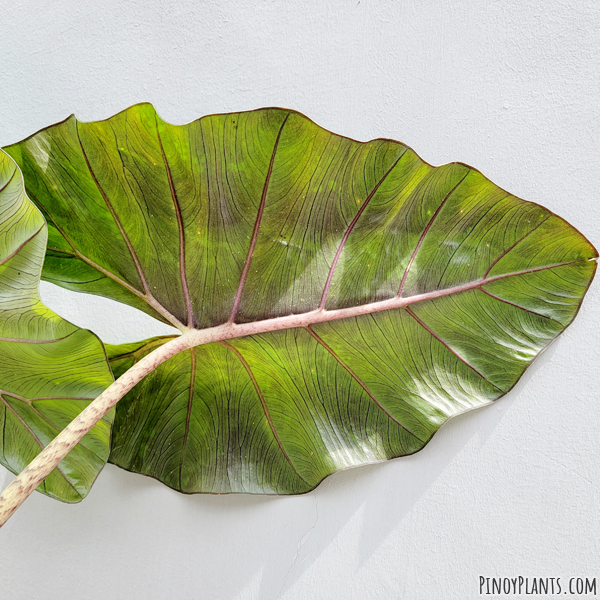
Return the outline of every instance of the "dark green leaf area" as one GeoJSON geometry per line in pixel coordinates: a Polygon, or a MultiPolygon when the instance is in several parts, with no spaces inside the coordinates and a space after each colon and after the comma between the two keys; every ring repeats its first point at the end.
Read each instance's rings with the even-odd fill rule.
{"type": "Polygon", "coordinates": [[[42,277],[70,289],[103,295],[130,304],[168,323],[204,327],[222,324],[230,318],[237,291],[241,294],[234,320],[244,322],[315,310],[323,301],[328,309],[344,308],[382,300],[460,286],[478,279],[597,256],[588,241],[572,227],[542,207],[512,196],[466,165],[454,163],[434,168],[398,141],[378,140],[362,143],[328,132],[297,112],[273,108],[233,114],[207,116],[186,125],[171,125],[160,119],[151,105],[140,103],[104,121],[83,124],[72,117],[6,149],[22,167],[30,194],[49,222],[49,245],[42,277]]]}
{"type": "MultiPolygon", "coordinates": [[[[314,488],[324,477],[340,469],[409,454],[419,450],[450,417],[492,402],[515,385],[529,364],[565,326],[555,318],[515,305],[477,288],[400,309],[272,333],[250,336],[200,347],[172,359],[160,367],[118,404],[110,462],[154,477],[184,492],[227,492],[297,493],[314,488]]],[[[594,262],[564,265],[541,278],[540,272],[517,276],[526,280],[534,276],[551,293],[553,279],[560,277],[583,286],[589,279],[594,262]]],[[[165,339],[157,338],[124,347],[109,347],[113,367],[126,359],[128,367],[165,339]]],[[[555,298],[555,311],[569,321],[577,307],[569,298],[555,298]]]]}
{"type": "Polygon", "coordinates": [[[217,343],[182,352],[159,367],[120,402],[114,431],[110,461],[124,468],[156,477],[168,485],[185,492],[204,492],[225,493],[234,491],[255,492],[302,492],[310,488],[296,472],[282,451],[272,430],[272,424],[245,366],[231,349],[217,343]]]}
{"type": "Polygon", "coordinates": [[[159,119],[152,106],[144,104],[133,107],[108,120],[95,123],[80,123],[73,117],[7,149],[24,171],[30,196],[47,217],[51,230],[51,242],[44,278],[69,288],[107,296],[140,308],[162,320],[187,324],[191,320],[201,326],[217,324],[227,319],[246,255],[275,141],[287,112],[275,109],[234,115],[208,117],[185,126],[172,126],[159,119]],[[186,301],[188,296],[195,315],[188,315],[186,301]],[[181,269],[182,253],[187,257],[183,274],[181,269]],[[213,276],[217,267],[221,276],[213,276]]]}
{"type": "MultiPolygon", "coordinates": [[[[230,315],[260,207],[265,202],[253,258],[241,300],[238,322],[313,309],[318,304],[340,240],[359,210],[373,197],[371,212],[361,226],[387,218],[388,206],[419,203],[423,190],[435,190],[429,204],[433,206],[468,169],[453,165],[436,172],[402,144],[385,140],[362,143],[329,133],[298,113],[277,109],[205,117],[182,127],[163,122],[150,105],[137,105],[110,119],[95,123],[80,123],[73,117],[7,149],[24,171],[29,194],[48,220],[51,235],[43,278],[70,289],[104,295],[135,306],[163,320],[204,327],[223,323],[230,315]],[[262,292],[263,285],[272,289],[269,301],[262,292]],[[427,173],[428,186],[417,186],[427,173]]],[[[389,286],[388,279],[398,271],[397,251],[384,260],[376,279],[379,298],[389,286]]],[[[428,215],[424,211],[421,219],[415,217],[415,227],[428,215]]]]}
{"type": "MultiPolygon", "coordinates": [[[[112,377],[101,342],[91,332],[80,329],[64,320],[44,306],[39,298],[38,287],[46,243],[47,230],[42,216],[25,195],[22,177],[12,160],[0,151],[0,463],[17,474],[92,400],[112,382],[112,377]]],[[[78,502],[85,496],[108,458],[113,410],[91,430],[39,487],[39,491],[67,502],[78,502]]]]}
{"type": "Polygon", "coordinates": [[[177,489],[188,492],[300,493],[311,489],[335,470],[415,452],[424,442],[388,416],[349,371],[305,329],[296,329],[199,347],[170,359],[119,403],[115,423],[110,461],[125,468],[150,475],[177,489]]]}
{"type": "Polygon", "coordinates": [[[158,336],[139,342],[129,343],[117,345],[105,344],[105,348],[112,372],[117,379],[124,373],[143,357],[151,351],[177,336],[158,336]]]}
{"type": "Polygon", "coordinates": [[[594,276],[597,262],[589,260],[579,260],[555,269],[542,270],[514,277],[497,280],[482,286],[483,290],[505,302],[521,308],[526,311],[531,311],[555,320],[562,325],[563,329],[571,323],[580,307],[582,299],[594,276]]]}
{"type": "MultiPolygon", "coordinates": [[[[598,254],[581,233],[545,208],[513,196],[467,165],[454,163],[433,168],[400,142],[380,139],[362,143],[329,132],[295,111],[274,108],[204,117],[187,125],[170,125],[159,118],[151,105],[140,103],[102,122],[80,123],[73,116],[7,149],[23,170],[30,195],[48,221],[49,242],[42,277],[67,288],[107,296],[140,309],[185,331],[223,325],[224,338],[241,329],[252,334],[189,350],[165,362],[118,403],[110,461],[125,468],[152,476],[183,492],[301,493],[311,489],[335,470],[413,453],[421,448],[450,417],[492,402],[512,388],[537,355],[571,323],[594,276],[598,254]],[[293,328],[274,331],[281,319],[293,328]]],[[[171,336],[106,348],[113,373],[118,376],[171,336]]],[[[37,315],[5,319],[7,331],[18,321],[36,332],[37,315]]],[[[28,270],[28,291],[37,285],[37,271],[28,270]]]]}

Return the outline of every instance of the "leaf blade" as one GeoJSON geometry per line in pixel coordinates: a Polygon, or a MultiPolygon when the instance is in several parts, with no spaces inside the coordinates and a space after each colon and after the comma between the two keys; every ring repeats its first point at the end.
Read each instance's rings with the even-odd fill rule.
{"type": "MultiPolygon", "coordinates": [[[[0,188],[0,397],[1,464],[17,474],[92,400],[113,380],[101,342],[90,332],[79,329],[48,310],[39,300],[38,287],[47,237],[47,228],[42,216],[25,195],[21,174],[12,160],[0,151],[0,181],[6,181],[0,188]]],[[[78,502],[85,496],[108,458],[112,414],[109,414],[85,437],[40,486],[39,491],[67,502],[78,502]]]]}
{"type": "MultiPolygon", "coordinates": [[[[424,446],[444,422],[463,411],[489,404],[512,388],[534,358],[571,322],[595,273],[597,252],[581,234],[545,208],[512,196],[461,162],[432,168],[404,145],[387,139],[361,143],[328,132],[294,111],[271,109],[205,117],[182,127],[162,122],[150,105],[138,105],[103,122],[77,125],[88,168],[106,198],[97,199],[87,180],[78,196],[76,181],[65,182],[55,211],[68,231],[48,255],[56,282],[121,299],[163,319],[190,324],[207,333],[210,343],[166,362],[118,405],[111,462],[149,475],[185,492],[302,493],[336,470],[415,452],[424,446]],[[96,235],[103,235],[104,247],[89,245],[66,260],[65,239],[79,239],[78,221],[63,217],[70,202],[82,216],[82,203],[99,211],[96,235]],[[73,264],[83,256],[85,264],[111,280],[139,287],[118,291],[73,264]],[[116,238],[115,257],[101,256],[116,238]]],[[[107,349],[116,375],[163,340],[157,339],[107,349]]],[[[61,168],[57,160],[40,161],[39,153],[30,175],[61,168]]],[[[47,207],[55,201],[50,191],[42,202],[47,207]]],[[[18,144],[8,149],[16,156],[24,151],[18,144]]],[[[76,148],[76,138],[61,144],[76,148]]]]}

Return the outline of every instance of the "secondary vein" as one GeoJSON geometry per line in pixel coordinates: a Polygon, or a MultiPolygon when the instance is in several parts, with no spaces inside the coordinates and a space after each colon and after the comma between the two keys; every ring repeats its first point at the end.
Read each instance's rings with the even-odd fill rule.
{"type": "Polygon", "coordinates": [[[425,442],[394,417],[377,399],[370,391],[366,385],[342,359],[337,354],[310,326],[306,326],[304,329],[340,364],[361,387],[379,408],[394,422],[411,435],[423,443],[425,442]]]}
{"type": "Polygon", "coordinates": [[[283,446],[281,441],[277,433],[262,392],[251,368],[239,350],[229,343],[224,341],[219,342],[233,352],[240,361],[252,382],[256,392],[259,398],[266,418],[272,433],[282,453],[296,475],[305,483],[309,485],[304,478],[300,475],[283,446]]]}
{"type": "Polygon", "coordinates": [[[406,152],[406,148],[394,162],[377,183],[367,197],[354,218],[348,227],[341,241],[329,271],[328,276],[323,291],[321,300],[319,305],[319,309],[324,309],[326,303],[329,290],[334,273],[336,267],[345,244],[349,236],[357,222],[375,194],[380,187],[391,172],[396,166],[402,157],[406,152]]]}
{"type": "Polygon", "coordinates": [[[242,293],[250,266],[262,218],[269,184],[273,168],[275,158],[281,134],[289,116],[289,112],[284,119],[277,136],[272,153],[268,170],[265,181],[253,232],[246,260],[242,272],[228,323],[234,323],[235,318],[240,302],[242,293]]]}
{"type": "Polygon", "coordinates": [[[187,278],[186,272],[185,233],[181,209],[174,185],[171,170],[169,166],[160,134],[158,128],[158,121],[156,121],[157,125],[157,136],[161,152],[167,175],[171,195],[175,210],[177,220],[179,235],[179,245],[180,251],[179,255],[180,271],[180,276],[187,314],[187,324],[189,328],[193,327],[193,312],[187,278]]]}

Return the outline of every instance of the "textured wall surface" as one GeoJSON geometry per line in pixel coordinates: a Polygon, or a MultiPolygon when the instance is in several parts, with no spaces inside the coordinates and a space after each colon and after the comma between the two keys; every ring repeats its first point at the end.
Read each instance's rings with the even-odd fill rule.
{"type": "MultiPolygon", "coordinates": [[[[75,112],[83,121],[104,118],[138,101],[152,101],[163,118],[180,124],[205,114],[275,105],[297,109],[332,131],[362,140],[387,136],[408,143],[430,164],[465,161],[514,194],[546,206],[580,229],[596,246],[600,246],[600,4],[595,0],[429,0],[204,1],[178,0],[79,2],[38,0],[4,5],[0,53],[0,146],[7,145],[75,112]]],[[[564,586],[570,576],[600,577],[600,460],[600,319],[600,282],[594,282],[576,322],[538,360],[512,392],[492,406],[451,421],[419,455],[334,475],[311,494],[302,497],[182,496],[154,481],[108,465],[84,503],[69,507],[35,493],[0,533],[0,598],[168,599],[466,599],[479,597],[479,577],[560,577],[564,586]]],[[[96,331],[107,342],[129,341],[163,332],[166,328],[125,308],[94,297],[79,297],[44,283],[43,299],[66,318],[96,331]]],[[[6,485],[13,477],[0,467],[0,484],[6,485]]]]}

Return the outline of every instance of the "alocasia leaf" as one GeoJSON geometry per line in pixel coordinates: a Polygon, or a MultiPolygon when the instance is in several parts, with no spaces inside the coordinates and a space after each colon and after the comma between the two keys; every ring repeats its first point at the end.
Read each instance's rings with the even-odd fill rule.
{"type": "MultiPolygon", "coordinates": [[[[46,246],[47,228],[42,216],[25,195],[22,177],[15,164],[4,152],[0,152],[0,463],[17,474],[92,400],[113,380],[102,344],[95,335],[72,325],[45,307],[39,299],[38,288],[46,246]]],[[[67,502],[79,502],[87,493],[108,458],[112,417],[110,412],[95,426],[48,477],[38,490],[67,502]]]]}
{"type": "MultiPolygon", "coordinates": [[[[545,208],[512,196],[466,165],[455,163],[433,168],[402,144],[387,139],[361,143],[327,132],[297,112],[275,109],[209,116],[180,127],[163,122],[149,104],[138,105],[102,122],[81,123],[72,117],[6,149],[23,170],[29,195],[48,219],[50,238],[42,277],[67,288],[102,295],[127,303],[183,330],[205,329],[208,343],[175,355],[137,385],[117,406],[110,461],[127,469],[150,475],[183,492],[298,493],[308,491],[335,470],[417,452],[450,417],[494,401],[512,388],[530,363],[573,319],[596,270],[597,251],[579,232],[545,208]]],[[[117,376],[170,337],[106,348],[117,376]]]]}

